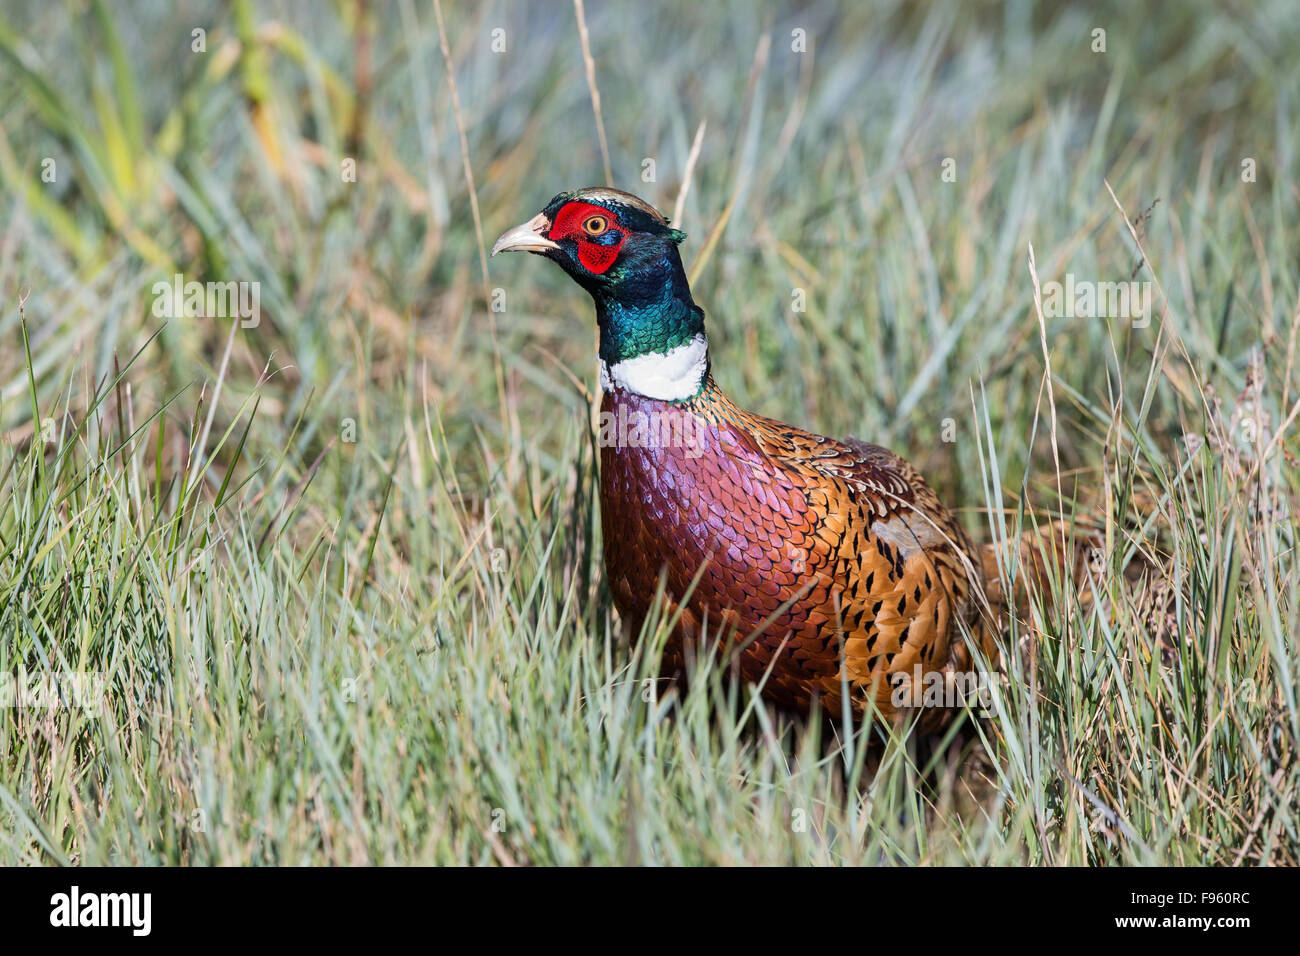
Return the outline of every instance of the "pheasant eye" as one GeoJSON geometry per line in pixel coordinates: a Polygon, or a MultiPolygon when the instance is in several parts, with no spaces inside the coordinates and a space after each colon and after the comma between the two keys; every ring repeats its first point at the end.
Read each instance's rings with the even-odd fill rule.
{"type": "Polygon", "coordinates": [[[603,216],[596,215],[588,218],[583,222],[583,227],[586,233],[593,236],[602,235],[609,227],[609,222],[607,218],[603,216]]]}

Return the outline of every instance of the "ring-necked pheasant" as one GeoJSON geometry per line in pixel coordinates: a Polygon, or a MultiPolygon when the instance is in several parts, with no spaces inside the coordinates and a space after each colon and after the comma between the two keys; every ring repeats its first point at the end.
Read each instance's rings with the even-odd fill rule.
{"type": "Polygon", "coordinates": [[[734,641],[741,673],[777,705],[806,712],[816,697],[829,715],[840,714],[844,687],[857,714],[871,694],[885,715],[896,713],[894,687],[920,674],[968,673],[974,669],[959,620],[991,660],[997,654],[990,630],[981,619],[979,594],[986,583],[982,558],[959,523],[907,461],[881,447],[853,439],[833,440],[740,409],[727,398],[711,374],[703,311],[693,301],[677,248],[686,236],[643,200],[612,188],[590,188],[558,194],[536,217],[502,235],[491,250],[535,252],[555,262],[595,299],[602,399],[601,502],[606,569],[615,604],[634,629],[641,628],[665,572],[670,613],[681,612],[664,654],[665,671],[681,671],[689,645],[702,635],[734,641]]]}

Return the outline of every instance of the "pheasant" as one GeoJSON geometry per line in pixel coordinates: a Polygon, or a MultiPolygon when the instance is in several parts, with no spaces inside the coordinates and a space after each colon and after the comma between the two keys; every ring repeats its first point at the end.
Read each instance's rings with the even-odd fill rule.
{"type": "Polygon", "coordinates": [[[528,251],[551,259],[591,295],[595,303],[602,391],[600,499],[607,579],[618,612],[638,634],[664,581],[669,619],[677,621],[663,652],[664,673],[681,674],[702,640],[724,641],[741,675],[777,707],[807,714],[815,700],[828,715],[839,715],[845,703],[859,717],[873,698],[880,714],[898,719],[924,701],[927,721],[934,722],[917,679],[934,688],[973,671],[969,642],[994,661],[998,652],[982,605],[986,559],[918,472],[896,453],[856,439],[834,440],[744,410],[731,402],[713,377],[703,311],[693,300],[677,247],[686,237],[647,202],[617,189],[594,187],[558,194],[537,216],[500,236],[491,252],[528,251]]]}

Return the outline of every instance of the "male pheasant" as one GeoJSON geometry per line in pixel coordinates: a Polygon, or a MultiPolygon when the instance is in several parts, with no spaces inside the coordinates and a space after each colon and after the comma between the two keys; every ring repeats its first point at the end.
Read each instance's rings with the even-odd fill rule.
{"type": "Polygon", "coordinates": [[[664,651],[664,670],[680,674],[700,638],[726,641],[744,679],[762,687],[764,697],[779,707],[806,713],[817,698],[828,715],[841,714],[845,692],[856,716],[873,697],[884,716],[897,716],[926,700],[916,678],[931,689],[973,669],[965,631],[992,661],[997,649],[980,613],[985,578],[981,557],[954,516],[908,462],[884,448],[853,439],[835,440],[742,410],[729,400],[712,376],[702,309],[694,303],[677,248],[686,237],[645,201],[623,191],[594,187],[556,195],[536,217],[500,236],[491,252],[530,251],[554,261],[590,294],[595,301],[602,389],[600,493],[607,577],[618,612],[639,632],[665,575],[669,615],[680,615],[664,651]]]}

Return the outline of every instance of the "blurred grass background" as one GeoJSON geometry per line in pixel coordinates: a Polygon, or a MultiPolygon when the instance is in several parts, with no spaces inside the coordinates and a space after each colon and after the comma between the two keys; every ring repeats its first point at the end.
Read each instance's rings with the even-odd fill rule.
{"type": "Polygon", "coordinates": [[[6,862],[594,862],[1297,863],[1295,477],[1287,428],[1296,398],[1298,22],[1289,3],[1152,5],[817,3],[803,5],[587,3],[586,18],[614,182],[671,211],[699,125],[707,124],[681,218],[710,326],[715,375],[741,405],[828,434],[859,434],[908,456],[985,541],[1055,508],[1056,464],[1106,522],[1105,572],[1094,601],[1068,600],[1008,635],[1009,681],[989,728],[991,794],[972,803],[959,767],[930,767],[911,735],[894,735],[879,756],[768,715],[718,678],[681,700],[641,693],[654,662],[629,650],[602,586],[590,398],[596,382],[590,303],[560,272],[532,260],[492,261],[484,288],[481,240],[530,217],[556,192],[605,179],[575,10],[569,3],[442,3],[446,59],[435,9],[424,3],[17,3],[0,19],[0,673],[99,672],[108,686],[101,710],[0,708],[0,858],[6,862]],[[1032,242],[1041,279],[1159,280],[1150,327],[1106,319],[1048,319],[1041,339],[1025,257],[1032,242]],[[259,282],[261,322],[154,317],[152,285],[179,272],[188,280],[259,282]],[[1059,427],[1054,455],[1042,381],[1048,346],[1059,427]],[[1133,588],[1121,571],[1136,553],[1162,572],[1133,588]],[[1105,182],[1142,239],[1143,259],[1105,182]]]}

